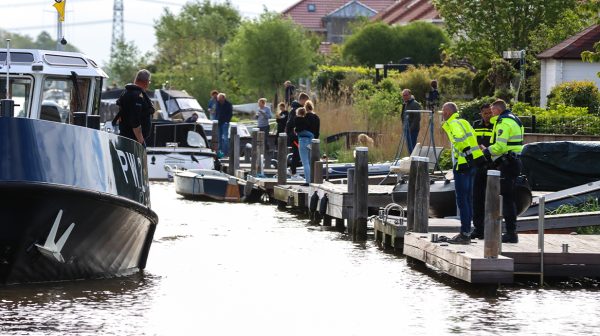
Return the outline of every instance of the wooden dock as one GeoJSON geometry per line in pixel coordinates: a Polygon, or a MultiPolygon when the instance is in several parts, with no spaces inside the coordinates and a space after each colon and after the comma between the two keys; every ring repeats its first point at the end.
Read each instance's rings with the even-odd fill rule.
{"type": "MultiPolygon", "coordinates": [[[[432,242],[432,235],[437,234],[439,238],[445,232],[415,233],[410,232],[405,234],[403,252],[406,256],[423,262],[447,274],[471,283],[512,283],[515,275],[534,275],[541,272],[541,254],[538,248],[538,236],[534,234],[519,234],[519,244],[502,244],[502,252],[498,258],[484,258],[484,240],[473,240],[470,245],[454,245],[443,242],[432,242]]],[[[600,237],[591,235],[579,235],[547,234],[544,241],[543,268],[544,276],[555,277],[573,276],[578,277],[600,277],[600,237]],[[567,252],[563,252],[563,243],[568,245],[567,252]]]]}
{"type": "Polygon", "coordinates": [[[284,207],[289,207],[300,211],[304,211],[308,210],[308,193],[309,187],[300,185],[285,184],[287,185],[278,185],[274,186],[273,190],[274,198],[282,209],[284,207]]]}
{"type": "MultiPolygon", "coordinates": [[[[340,219],[347,219],[351,216],[350,212],[354,202],[351,194],[348,190],[348,184],[335,184],[326,182],[322,184],[311,184],[308,190],[308,198],[310,199],[315,192],[318,196],[320,201],[326,194],[328,202],[325,214],[330,217],[340,219]]],[[[374,212],[392,202],[392,192],[393,186],[387,185],[368,185],[367,206],[374,212]]]]}

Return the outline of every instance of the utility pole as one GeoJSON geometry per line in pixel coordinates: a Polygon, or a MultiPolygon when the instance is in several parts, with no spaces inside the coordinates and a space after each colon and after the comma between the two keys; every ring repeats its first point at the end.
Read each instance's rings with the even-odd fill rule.
{"type": "Polygon", "coordinates": [[[115,50],[119,41],[124,41],[124,11],[123,0],[114,0],[113,13],[112,34],[111,51],[111,55],[115,50]]]}

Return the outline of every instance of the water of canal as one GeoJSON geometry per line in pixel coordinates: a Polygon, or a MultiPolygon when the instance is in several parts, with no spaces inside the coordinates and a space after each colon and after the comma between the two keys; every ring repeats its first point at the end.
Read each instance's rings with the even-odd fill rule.
{"type": "Polygon", "coordinates": [[[170,183],[154,183],[151,188],[153,207],[161,219],[144,274],[117,279],[17,286],[0,288],[0,335],[328,335],[430,335],[461,334],[472,335],[513,333],[529,335],[600,334],[600,291],[595,283],[566,282],[542,289],[526,283],[498,289],[482,288],[475,289],[428,269],[417,269],[407,266],[406,258],[382,252],[371,240],[364,244],[351,243],[345,235],[308,226],[306,220],[268,205],[211,203],[184,200],[177,196],[170,183]]]}

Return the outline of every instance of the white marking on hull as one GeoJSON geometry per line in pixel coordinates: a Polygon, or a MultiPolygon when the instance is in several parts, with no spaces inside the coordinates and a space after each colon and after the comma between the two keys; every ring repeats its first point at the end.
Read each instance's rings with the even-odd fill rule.
{"type": "Polygon", "coordinates": [[[34,244],[42,254],[47,257],[55,260],[61,263],[66,263],[61,253],[62,249],[75,225],[75,223],[71,223],[71,225],[67,228],[57,242],[56,237],[57,232],[62,216],[63,210],[61,209],[58,214],[47,238],[44,245],[34,244]]]}

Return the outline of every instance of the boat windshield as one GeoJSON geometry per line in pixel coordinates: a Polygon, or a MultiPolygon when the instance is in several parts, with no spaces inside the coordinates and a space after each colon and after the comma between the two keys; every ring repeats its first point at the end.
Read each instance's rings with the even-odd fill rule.
{"type": "MultiPolygon", "coordinates": [[[[29,117],[29,108],[31,104],[32,78],[26,78],[10,77],[10,85],[9,87],[10,93],[9,93],[15,104],[15,116],[18,117],[25,118],[29,117]]],[[[0,99],[6,99],[6,78],[0,78],[0,99]]]]}
{"type": "Polygon", "coordinates": [[[40,119],[64,123],[69,123],[69,119],[73,112],[87,112],[88,108],[88,104],[90,83],[90,79],[80,78],[77,79],[78,87],[74,87],[73,79],[69,77],[48,77],[44,80],[43,91],[43,101],[40,115],[40,119]]]}
{"type": "MultiPolygon", "coordinates": [[[[167,110],[170,116],[178,112],[194,110],[199,111],[203,111],[202,108],[196,99],[192,98],[172,98],[168,100],[167,99],[166,104],[167,110]]],[[[206,117],[203,113],[198,115],[200,119],[206,119],[206,117]]]]}

